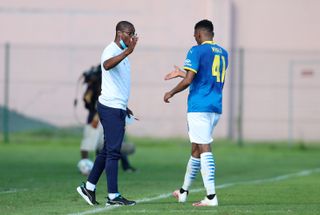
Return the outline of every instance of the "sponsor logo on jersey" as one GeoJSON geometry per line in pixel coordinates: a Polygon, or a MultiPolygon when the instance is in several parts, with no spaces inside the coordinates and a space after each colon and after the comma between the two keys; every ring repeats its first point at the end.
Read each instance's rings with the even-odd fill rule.
{"type": "Polygon", "coordinates": [[[184,63],[184,66],[188,66],[191,67],[192,65],[191,60],[190,59],[186,59],[184,63]]]}

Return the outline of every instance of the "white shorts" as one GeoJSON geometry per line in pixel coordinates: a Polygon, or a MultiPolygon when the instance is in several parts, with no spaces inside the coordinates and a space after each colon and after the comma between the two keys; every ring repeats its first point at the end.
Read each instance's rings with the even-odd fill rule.
{"type": "Polygon", "coordinates": [[[190,112],[188,113],[187,114],[188,130],[189,138],[191,143],[204,144],[209,144],[213,141],[213,137],[212,134],[214,129],[220,118],[221,114],[216,113],[202,112],[190,112]]]}
{"type": "Polygon", "coordinates": [[[93,128],[90,124],[86,124],[84,128],[83,137],[80,147],[81,150],[84,151],[94,151],[103,147],[103,128],[100,122],[99,123],[97,128],[93,128]]]}

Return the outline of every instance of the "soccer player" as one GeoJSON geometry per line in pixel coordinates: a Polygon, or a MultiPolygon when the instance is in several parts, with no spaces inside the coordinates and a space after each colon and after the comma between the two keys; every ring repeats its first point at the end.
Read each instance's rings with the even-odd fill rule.
{"type": "Polygon", "coordinates": [[[208,20],[202,20],[195,25],[194,32],[195,39],[198,45],[192,47],[189,51],[186,59],[184,63],[183,71],[176,66],[174,70],[165,76],[165,80],[180,77],[184,79],[176,85],[171,91],[165,93],[164,100],[167,104],[175,94],[184,90],[190,86],[190,91],[188,97],[188,110],[187,117],[189,138],[192,145],[191,157],[188,162],[182,188],[173,192],[173,196],[180,202],[185,202],[187,198],[189,188],[200,169],[207,195],[204,199],[193,204],[193,206],[217,206],[218,204],[215,187],[215,162],[211,151],[212,133],[219,120],[222,110],[222,92],[224,84],[226,70],[228,66],[228,54],[226,50],[212,41],[214,35],[212,22],[208,20]]]}
{"type": "Polygon", "coordinates": [[[127,114],[132,114],[127,107],[130,90],[130,64],[127,57],[133,52],[139,38],[135,35],[135,29],[133,24],[127,21],[120,21],[116,26],[116,33],[114,41],[109,44],[104,50],[101,57],[102,81],[102,90],[98,100],[97,108],[99,116],[104,132],[104,145],[102,150],[96,158],[93,168],[88,177],[87,182],[76,188],[78,192],[88,204],[93,205],[97,204],[95,193],[97,183],[104,169],[107,177],[108,196],[106,205],[133,205],[137,202],[128,200],[121,195],[118,190],[118,162],[120,158],[120,151],[125,132],[125,119],[127,114]]]}

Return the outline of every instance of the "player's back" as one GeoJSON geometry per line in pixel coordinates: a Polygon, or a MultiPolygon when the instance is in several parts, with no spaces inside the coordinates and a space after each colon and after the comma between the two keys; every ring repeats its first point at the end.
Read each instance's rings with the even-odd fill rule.
{"type": "Polygon", "coordinates": [[[191,49],[197,56],[198,64],[198,68],[196,74],[192,83],[190,86],[190,92],[188,100],[188,112],[211,112],[222,113],[222,92],[224,84],[225,79],[226,69],[228,65],[228,55],[225,49],[218,45],[210,41],[208,41],[200,45],[195,46],[191,49]]]}

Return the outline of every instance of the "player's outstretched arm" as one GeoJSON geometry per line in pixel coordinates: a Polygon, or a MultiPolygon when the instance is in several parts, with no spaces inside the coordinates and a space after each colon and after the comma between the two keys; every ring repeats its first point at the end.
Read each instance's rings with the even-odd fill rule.
{"type": "Polygon", "coordinates": [[[169,99],[173,97],[175,94],[180,92],[186,89],[192,82],[195,76],[195,73],[191,71],[187,71],[186,76],[183,80],[178,83],[176,87],[175,87],[170,91],[165,93],[164,98],[164,102],[166,103],[170,103],[169,99]]]}
{"type": "Polygon", "coordinates": [[[167,80],[168,80],[179,77],[183,78],[186,77],[186,73],[178,67],[179,66],[174,65],[174,70],[167,74],[164,79],[167,80]]]}

